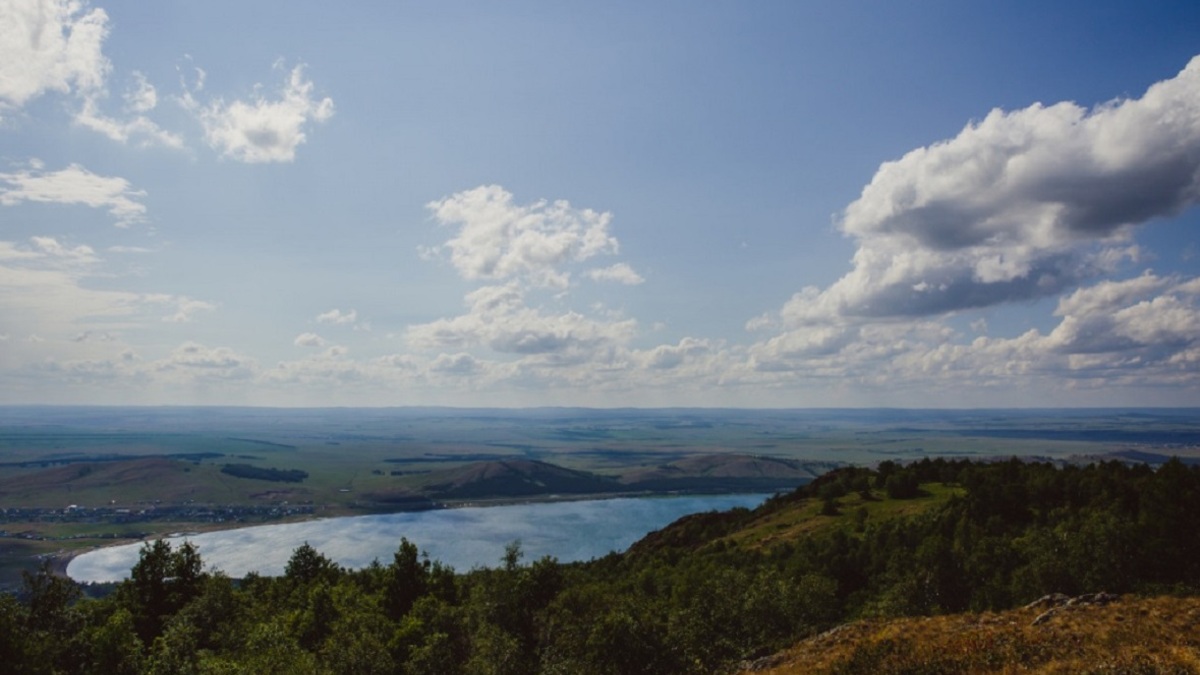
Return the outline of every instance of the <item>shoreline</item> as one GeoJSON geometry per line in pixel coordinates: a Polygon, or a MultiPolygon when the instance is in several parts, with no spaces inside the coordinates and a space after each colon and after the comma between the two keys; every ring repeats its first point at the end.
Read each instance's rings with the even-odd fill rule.
{"type": "MultiPolygon", "coordinates": [[[[226,532],[261,527],[314,522],[343,518],[354,518],[458,509],[484,509],[492,507],[592,501],[607,501],[621,499],[638,499],[700,497],[714,497],[738,495],[760,495],[767,499],[783,490],[791,490],[795,487],[778,487],[773,490],[756,489],[714,491],[710,490],[694,491],[687,490],[664,492],[648,491],[568,495],[538,495],[534,496],[449,500],[426,508],[414,509],[381,509],[370,512],[346,513],[331,515],[314,515],[253,524],[239,524],[233,527],[215,526],[152,535],[135,540],[115,541],[70,552],[61,552],[51,557],[52,571],[58,576],[74,579],[67,572],[72,561],[81,556],[110,548],[143,544],[160,539],[218,532],[226,532]]],[[[98,582],[76,581],[81,584],[111,582],[98,582]]]]}

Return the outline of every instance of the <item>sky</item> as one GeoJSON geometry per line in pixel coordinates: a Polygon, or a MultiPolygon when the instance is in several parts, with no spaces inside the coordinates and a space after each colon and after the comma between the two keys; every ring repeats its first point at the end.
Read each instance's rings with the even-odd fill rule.
{"type": "Polygon", "coordinates": [[[0,0],[0,404],[339,406],[858,407],[1198,406],[1200,395],[1200,4],[1180,2],[695,2],[415,2],[0,0]]]}

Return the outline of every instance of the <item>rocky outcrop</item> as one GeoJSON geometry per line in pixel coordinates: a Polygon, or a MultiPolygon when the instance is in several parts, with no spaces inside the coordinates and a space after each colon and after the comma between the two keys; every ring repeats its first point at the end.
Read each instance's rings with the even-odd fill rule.
{"type": "Polygon", "coordinates": [[[1025,606],[1026,609],[1033,609],[1043,607],[1049,608],[1034,618],[1030,625],[1037,626],[1047,622],[1066,608],[1091,605],[1104,606],[1121,599],[1117,595],[1105,592],[1099,592],[1072,597],[1060,593],[1056,593],[1043,596],[1025,606]]]}

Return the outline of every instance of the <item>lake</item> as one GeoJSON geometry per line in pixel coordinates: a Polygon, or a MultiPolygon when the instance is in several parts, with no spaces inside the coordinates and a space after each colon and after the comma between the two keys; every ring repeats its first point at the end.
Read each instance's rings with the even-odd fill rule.
{"type": "MultiPolygon", "coordinates": [[[[462,571],[481,566],[497,567],[507,544],[519,540],[527,563],[548,554],[563,562],[583,561],[625,549],[645,535],[691,513],[760,505],[770,495],[760,494],[723,495],[621,498],[462,508],[338,518],[252,527],[186,536],[198,548],[207,570],[220,570],[235,579],[253,571],[265,575],[281,575],[294,550],[306,542],[344,567],[361,568],[376,560],[388,565],[404,536],[431,557],[462,571]]],[[[78,556],[68,564],[67,574],[79,582],[114,581],[127,578],[143,544],[139,543],[101,549],[78,556]]],[[[185,540],[181,536],[170,540],[174,547],[185,540]]]]}

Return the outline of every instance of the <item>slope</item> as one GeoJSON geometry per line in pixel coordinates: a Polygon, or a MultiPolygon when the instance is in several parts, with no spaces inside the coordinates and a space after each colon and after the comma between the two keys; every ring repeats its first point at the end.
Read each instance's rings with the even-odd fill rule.
{"type": "Polygon", "coordinates": [[[787,651],[743,665],[741,673],[763,675],[827,674],[852,675],[885,675],[899,673],[1200,673],[1200,598],[1157,597],[1144,599],[1127,596],[1111,602],[1088,602],[1086,597],[1059,602],[1057,608],[1049,607],[1045,601],[1010,611],[861,621],[843,625],[802,641],[787,651]]]}

